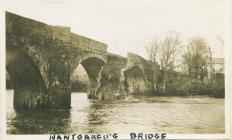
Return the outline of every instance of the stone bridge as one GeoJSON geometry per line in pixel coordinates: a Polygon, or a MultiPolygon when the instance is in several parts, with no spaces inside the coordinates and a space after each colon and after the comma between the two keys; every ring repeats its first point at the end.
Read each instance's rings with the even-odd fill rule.
{"type": "Polygon", "coordinates": [[[37,21],[6,12],[6,69],[14,86],[14,105],[17,110],[54,107],[65,107],[69,108],[71,103],[71,89],[70,76],[78,65],[82,65],[86,71],[90,80],[90,85],[88,88],[88,97],[93,98],[102,99],[100,100],[123,98],[126,94],[132,94],[138,91],[144,93],[152,90],[152,80],[150,75],[153,73],[149,70],[149,65],[148,61],[134,54],[129,53],[127,58],[126,58],[113,54],[107,52],[107,45],[103,43],[72,33],[71,32],[69,27],[55,26],[48,25],[37,21]],[[139,80],[139,83],[135,84],[135,80],[139,80]]]}
{"type": "Polygon", "coordinates": [[[152,66],[151,63],[143,58],[137,55],[132,53],[128,53],[127,67],[126,68],[124,71],[124,79],[127,83],[128,91],[129,94],[150,94],[150,92],[153,92],[153,69],[150,67],[152,66]]]}

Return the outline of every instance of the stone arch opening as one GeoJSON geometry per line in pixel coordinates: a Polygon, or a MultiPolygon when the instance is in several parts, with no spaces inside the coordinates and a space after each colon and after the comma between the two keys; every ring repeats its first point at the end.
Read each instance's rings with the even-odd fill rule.
{"type": "Polygon", "coordinates": [[[102,60],[96,57],[90,57],[92,58],[88,58],[82,61],[81,64],[86,71],[90,80],[90,82],[97,82],[95,81],[99,79],[97,79],[99,76],[100,71],[101,73],[102,68],[105,64],[106,63],[102,60]]]}
{"type": "Polygon", "coordinates": [[[39,70],[27,54],[26,54],[19,48],[8,44],[6,48],[6,70],[9,75],[14,91],[14,95],[13,100],[14,108],[18,110],[22,110],[26,108],[31,108],[31,109],[40,107],[43,105],[47,105],[47,94],[46,87],[44,83],[43,79],[39,70]],[[38,105],[37,99],[39,98],[40,100],[38,105]]]}
{"type": "Polygon", "coordinates": [[[126,90],[127,94],[143,94],[145,90],[146,85],[145,84],[145,80],[144,75],[142,69],[135,65],[124,71],[124,78],[125,76],[124,82],[125,92],[126,90]]]}
{"type": "Polygon", "coordinates": [[[87,88],[90,82],[88,75],[86,71],[82,65],[78,65],[70,75],[71,87],[71,91],[74,92],[87,92],[87,88]]]}
{"type": "MultiPolygon", "coordinates": [[[[80,61],[79,64],[75,68],[73,72],[72,71],[70,76],[71,81],[71,85],[75,86],[72,79],[75,79],[72,77],[79,74],[77,73],[75,73],[77,68],[82,68],[82,76],[82,78],[84,74],[87,74],[83,77],[88,78],[88,83],[86,83],[86,91],[89,99],[90,98],[97,98],[97,91],[100,85],[100,78],[101,72],[103,68],[104,64],[105,66],[105,61],[97,57],[90,57],[80,61]],[[83,72],[84,69],[85,72],[83,72]]],[[[81,82],[77,82],[77,84],[79,83],[81,82]]],[[[80,74],[79,77],[81,76],[80,74]]]]}

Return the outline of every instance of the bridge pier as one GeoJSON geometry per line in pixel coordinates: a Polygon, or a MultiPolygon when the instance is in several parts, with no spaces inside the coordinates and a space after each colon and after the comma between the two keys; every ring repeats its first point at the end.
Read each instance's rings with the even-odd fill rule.
{"type": "Polygon", "coordinates": [[[97,71],[97,75],[91,78],[90,80],[90,84],[87,90],[88,98],[91,99],[97,99],[102,100],[104,98],[102,93],[100,92],[99,92],[101,85],[101,77],[103,69],[103,65],[102,67],[101,65],[97,71]]]}
{"type": "Polygon", "coordinates": [[[71,106],[71,91],[69,89],[55,88],[53,90],[52,88],[49,94],[50,101],[49,102],[49,107],[52,108],[70,108],[71,106]]]}
{"type": "Polygon", "coordinates": [[[122,79],[123,79],[122,75],[121,70],[126,67],[127,59],[123,57],[114,54],[110,54],[110,52],[107,57],[108,60],[106,64],[105,64],[101,74],[100,81],[100,85],[98,89],[99,95],[97,96],[100,96],[102,100],[114,100],[118,99],[123,98],[125,94],[124,89],[123,83],[122,79]]]}
{"type": "Polygon", "coordinates": [[[67,108],[71,107],[71,85],[69,77],[70,77],[69,64],[68,57],[64,56],[65,57],[59,57],[58,55],[56,56],[50,56],[49,60],[49,86],[48,90],[49,100],[49,107],[56,108],[67,108]]]}
{"type": "Polygon", "coordinates": [[[25,110],[38,109],[43,108],[47,106],[48,106],[49,102],[48,96],[46,95],[40,91],[32,91],[27,89],[23,90],[24,89],[18,90],[16,89],[14,92],[14,108],[18,111],[25,110]]]}

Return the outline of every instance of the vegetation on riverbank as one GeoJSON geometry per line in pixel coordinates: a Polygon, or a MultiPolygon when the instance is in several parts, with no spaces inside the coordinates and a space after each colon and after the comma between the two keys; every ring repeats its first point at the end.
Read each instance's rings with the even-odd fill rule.
{"type": "MultiPolygon", "coordinates": [[[[145,47],[150,60],[154,65],[153,77],[154,87],[154,92],[150,95],[163,96],[174,96],[205,95],[224,98],[225,97],[224,78],[224,73],[220,71],[216,70],[213,64],[213,53],[211,49],[208,45],[206,40],[201,37],[195,37],[189,40],[187,44],[183,44],[181,38],[181,34],[176,32],[168,32],[165,38],[161,40],[157,37],[153,39],[149,45],[145,47]],[[159,70],[156,70],[158,66],[159,70]]],[[[222,40],[221,42],[222,48],[224,44],[222,40]]]]}
{"type": "Polygon", "coordinates": [[[215,74],[214,78],[203,82],[196,80],[188,81],[188,77],[186,74],[175,72],[169,72],[168,77],[169,75],[169,79],[167,82],[167,90],[165,95],[162,88],[159,88],[163,85],[161,84],[159,85],[156,91],[151,94],[153,96],[186,96],[205,95],[219,98],[223,98],[225,97],[224,78],[224,74],[221,73],[215,74]]]}

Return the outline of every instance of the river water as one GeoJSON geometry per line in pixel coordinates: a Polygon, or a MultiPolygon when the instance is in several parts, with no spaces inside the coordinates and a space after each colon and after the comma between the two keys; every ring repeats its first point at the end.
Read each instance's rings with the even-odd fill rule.
{"type": "Polygon", "coordinates": [[[72,93],[72,98],[71,103],[72,107],[70,110],[56,109],[52,109],[25,114],[20,114],[15,112],[13,106],[13,90],[7,90],[7,132],[10,134],[40,134],[63,133],[119,133],[142,132],[157,132],[180,133],[194,134],[197,133],[201,134],[208,133],[224,133],[225,129],[224,118],[224,99],[221,99],[203,96],[183,98],[184,97],[128,97],[124,100],[112,101],[110,102],[87,99],[87,93],[72,93]]]}

